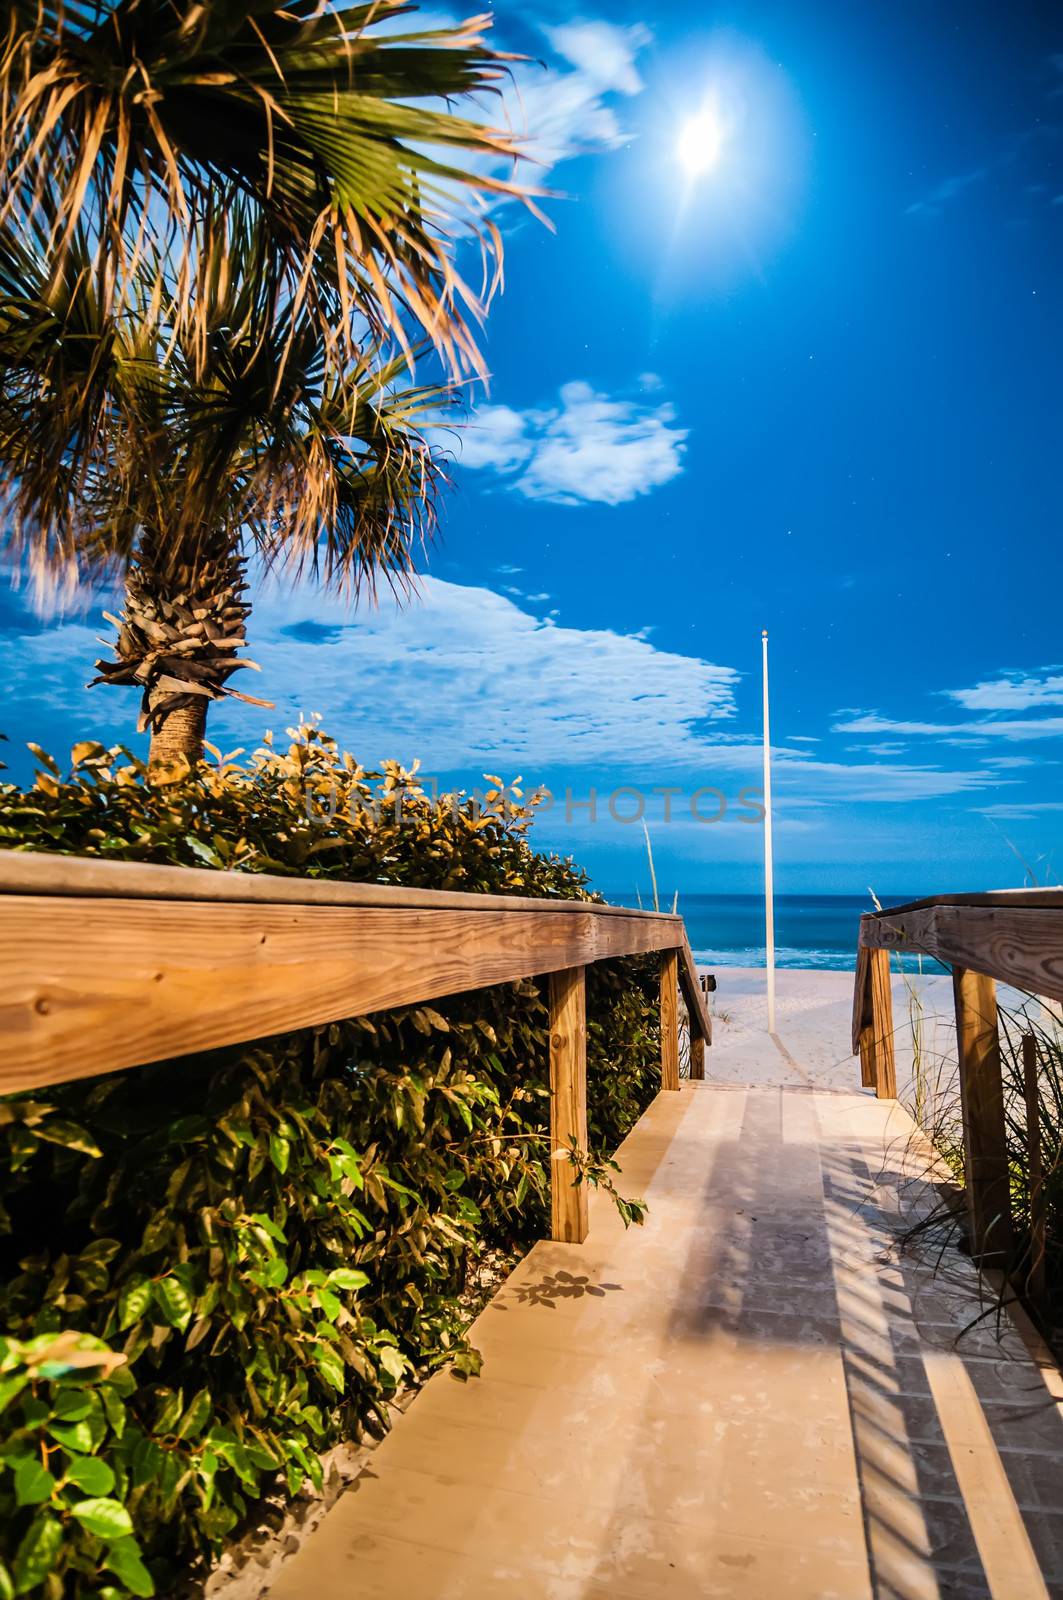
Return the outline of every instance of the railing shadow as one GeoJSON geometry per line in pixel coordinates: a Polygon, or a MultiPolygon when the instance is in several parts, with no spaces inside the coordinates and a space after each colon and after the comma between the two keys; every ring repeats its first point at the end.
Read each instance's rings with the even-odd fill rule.
{"type": "MultiPolygon", "coordinates": [[[[819,1130],[814,1097],[788,1090],[749,1091],[738,1137],[716,1145],[700,1199],[706,1226],[688,1251],[666,1343],[690,1354],[676,1381],[695,1373],[734,1373],[733,1392],[690,1395],[707,1416],[702,1471],[719,1473],[720,1528],[727,1528],[727,1507],[742,1485],[764,1512],[749,1547],[789,1536],[822,1558],[827,1573],[842,1536],[853,1539],[852,1513],[862,1519],[867,1565],[866,1585],[839,1592],[915,1600],[1041,1595],[1063,1591],[1063,1417],[1014,1328],[985,1315],[977,1269],[930,1225],[911,1246],[911,1223],[940,1204],[939,1192],[920,1169],[920,1156],[898,1140],[876,1167],[867,1158],[874,1139],[844,1136],[840,1121],[854,1104],[835,1101],[830,1131],[819,1130]],[[844,1475],[818,1453],[837,1418],[829,1380],[839,1358],[860,1503],[854,1512],[840,1488],[844,1475]],[[817,1434],[816,1401],[802,1402],[800,1384],[822,1385],[824,1414],[817,1434]],[[714,1351],[711,1365],[696,1353],[708,1343],[714,1351]],[[1001,1587],[1001,1568],[1012,1563],[1012,1578],[1001,1587]],[[771,1450],[773,1471],[756,1454],[771,1450]]],[[[653,1470],[643,1478],[641,1505],[654,1505],[653,1470]]],[[[675,1515],[662,1498],[653,1516],[675,1515]]],[[[699,1592],[677,1584],[677,1596],[699,1592]]]]}

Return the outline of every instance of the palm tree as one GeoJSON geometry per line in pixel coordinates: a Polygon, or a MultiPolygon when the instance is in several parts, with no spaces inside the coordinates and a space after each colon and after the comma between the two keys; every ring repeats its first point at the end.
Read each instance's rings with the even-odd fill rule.
{"type": "Polygon", "coordinates": [[[53,253],[60,257],[80,222],[92,237],[100,276],[112,295],[120,286],[140,229],[160,210],[175,224],[176,253],[189,265],[188,219],[202,216],[220,188],[235,187],[256,203],[276,250],[286,255],[306,293],[326,259],[346,305],[355,302],[376,333],[404,336],[410,320],[432,339],[451,369],[479,360],[466,314],[480,315],[485,295],[466,286],[454,266],[454,232],[471,232],[483,245],[485,293],[497,282],[502,243],[482,201],[519,190],[496,174],[498,163],[519,156],[512,136],[445,108],[457,100],[477,112],[501,84],[509,58],[487,46],[482,35],[489,15],[445,28],[403,30],[398,21],[417,9],[405,0],[137,0],[7,0],[7,36],[0,51],[0,160],[10,194],[24,175],[55,199],[53,253]]]}
{"type": "Polygon", "coordinates": [[[100,662],[100,682],[139,684],[154,757],[199,754],[209,701],[231,693],[248,612],[242,565],[250,548],[270,563],[311,564],[329,581],[364,586],[381,570],[400,583],[430,522],[440,472],[417,424],[441,391],[414,387],[407,375],[417,348],[431,345],[448,379],[479,368],[472,328],[501,271],[501,242],[485,203],[514,187],[494,173],[515,151],[511,138],[442,106],[462,98],[476,114],[505,71],[505,58],[483,43],[480,18],[450,29],[399,32],[403,0],[329,5],[310,0],[8,0],[8,32],[0,54],[0,454],[10,543],[44,574],[119,572],[128,578],[114,661],[100,662]],[[480,241],[484,290],[471,292],[454,267],[456,235],[480,241]]]}
{"type": "Polygon", "coordinates": [[[152,730],[151,760],[199,756],[209,702],[230,695],[253,700],[228,681],[251,663],[239,657],[250,611],[243,569],[250,550],[266,565],[310,566],[328,583],[371,589],[380,574],[399,587],[409,580],[415,549],[431,529],[440,470],[418,423],[447,400],[447,386],[410,386],[406,353],[389,354],[372,344],[342,363],[328,333],[329,294],[320,287],[314,307],[279,266],[255,207],[232,194],[218,196],[209,220],[192,231],[194,276],[177,287],[153,259],[143,270],[139,293],[116,308],[98,293],[84,237],[74,234],[58,278],[26,241],[0,229],[0,366],[8,376],[0,400],[0,454],[11,476],[10,512],[51,567],[79,563],[97,573],[112,567],[125,574],[125,603],[112,660],[99,661],[97,682],[136,685],[142,690],[140,725],[152,730]],[[42,465],[59,460],[59,475],[42,465]]]}

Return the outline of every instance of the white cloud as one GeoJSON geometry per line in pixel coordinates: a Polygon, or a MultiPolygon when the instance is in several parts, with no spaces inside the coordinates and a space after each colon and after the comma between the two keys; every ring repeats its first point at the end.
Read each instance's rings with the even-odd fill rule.
{"type": "MultiPolygon", "coordinates": [[[[520,164],[519,180],[533,187],[543,186],[554,166],[572,157],[616,149],[631,137],[615,106],[638,95],[643,87],[637,64],[639,54],[652,39],[647,29],[640,25],[627,27],[596,19],[540,28],[548,49],[548,61],[515,60],[497,94],[485,95],[473,112],[481,121],[516,135],[529,162],[520,164]]],[[[478,162],[482,171],[509,177],[511,162],[490,160],[478,162]]],[[[490,38],[496,46],[506,46],[504,19],[500,19],[490,38]]]]}
{"type": "Polygon", "coordinates": [[[477,470],[490,469],[508,482],[506,486],[528,498],[566,504],[593,502],[614,505],[627,502],[673,479],[681,472],[688,431],[675,425],[675,411],[669,404],[647,405],[633,400],[609,398],[581,380],[563,385],[557,406],[518,412],[507,406],[480,406],[462,430],[459,452],[462,465],[477,470]]]}
{"type": "MultiPolygon", "coordinates": [[[[528,777],[541,768],[613,763],[642,768],[666,760],[689,766],[701,746],[695,725],[702,719],[730,718],[738,675],[732,668],[658,650],[641,640],[606,629],[582,630],[544,622],[495,592],[425,578],[420,597],[401,610],[390,601],[352,615],[340,602],[309,593],[263,598],[253,620],[254,651],[268,671],[269,686],[283,694],[285,684],[299,686],[271,720],[277,725],[292,719],[299,709],[323,708],[329,727],[365,760],[420,758],[441,770],[521,768],[528,777]]],[[[235,729],[242,719],[233,708],[224,708],[235,729]]]]}
{"type": "Polygon", "coordinates": [[[1020,711],[1042,706],[1063,706],[1063,675],[1058,668],[1045,667],[1033,674],[1016,671],[1005,672],[995,679],[982,681],[967,689],[943,691],[946,696],[969,710],[982,711],[1020,711]]]}
{"type": "Polygon", "coordinates": [[[602,90],[612,90],[631,97],[643,88],[636,64],[638,53],[650,43],[651,35],[644,26],[624,27],[598,20],[572,22],[544,30],[555,52],[577,69],[592,83],[602,90]]]}
{"type": "MultiPolygon", "coordinates": [[[[734,668],[657,648],[644,638],[605,629],[577,629],[542,620],[495,591],[425,578],[420,596],[403,608],[390,598],[354,610],[303,585],[287,592],[272,584],[258,594],[250,629],[251,653],[263,668],[250,687],[278,704],[271,712],[226,701],[211,710],[210,733],[223,747],[255,745],[268,726],[280,731],[304,714],[322,711],[327,729],[369,766],[389,756],[408,763],[419,758],[426,772],[478,774],[493,771],[535,782],[545,772],[570,774],[573,787],[624,782],[720,786],[733,800],[742,787],[759,787],[761,743],[753,733],[732,732],[739,673],[734,668]]],[[[61,737],[131,738],[138,697],[105,688],[83,691],[98,651],[94,628],[70,621],[38,633],[0,633],[0,677],[26,731],[39,734],[41,710],[61,737]]],[[[800,818],[828,804],[917,802],[1000,788],[1010,780],[995,772],[944,769],[930,764],[822,761],[799,747],[774,751],[776,791],[782,816],[800,818]]]]}
{"type": "Polygon", "coordinates": [[[650,41],[649,31],[640,25],[627,28],[601,20],[585,20],[542,30],[555,56],[565,63],[568,71],[552,61],[545,70],[532,63],[518,63],[513,67],[512,88],[502,91],[507,126],[526,138],[525,150],[540,166],[539,178],[560,162],[580,154],[613,149],[630,137],[609,98],[618,95],[629,99],[639,94],[643,87],[637,66],[638,55],[650,41]]]}
{"type": "Polygon", "coordinates": [[[1037,802],[1027,802],[1017,801],[1012,803],[1002,804],[979,808],[980,814],[998,820],[1030,820],[1042,814],[1063,812],[1063,801],[1037,802]]]}
{"type": "Polygon", "coordinates": [[[947,741],[958,739],[962,742],[984,742],[986,737],[1020,740],[1051,738],[1063,735],[1063,717],[1051,717],[1036,719],[1003,719],[979,718],[968,723],[952,724],[887,719],[876,714],[864,714],[847,722],[835,723],[833,731],[847,734],[894,735],[935,737],[947,741]]]}
{"type": "MultiPolygon", "coordinates": [[[[460,454],[463,465],[475,469],[487,467],[501,473],[515,471],[527,462],[531,447],[526,434],[525,416],[506,406],[479,406],[470,424],[461,428],[460,454]]],[[[501,569],[517,572],[519,568],[501,569]]]]}

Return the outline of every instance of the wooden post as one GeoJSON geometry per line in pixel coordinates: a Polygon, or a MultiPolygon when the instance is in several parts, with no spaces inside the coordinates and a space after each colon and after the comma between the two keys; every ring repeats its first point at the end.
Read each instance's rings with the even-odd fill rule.
{"type": "Polygon", "coordinates": [[[966,1182],[972,1253],[984,1265],[1006,1266],[1012,1248],[1012,1226],[995,981],[986,975],[956,967],[953,976],[957,1028],[966,1182]]]}
{"type": "Polygon", "coordinates": [[[859,1042],[859,1049],[861,1068],[861,1087],[877,1088],[877,1082],[875,1056],[872,1031],[869,1027],[861,1031],[859,1042]]]}
{"type": "Polygon", "coordinates": [[[705,1040],[695,1029],[693,1021],[691,1019],[690,1050],[690,1076],[692,1081],[705,1081],[705,1040]]]}
{"type": "Polygon", "coordinates": [[[897,1098],[890,960],[888,949],[870,950],[871,1024],[871,1037],[867,1044],[871,1059],[865,1066],[863,1042],[861,1050],[862,1078],[867,1075],[876,1088],[877,1098],[897,1098]]]}
{"type": "Polygon", "coordinates": [[[551,973],[549,981],[551,1121],[551,1191],[552,1239],[581,1244],[588,1233],[587,1185],[575,1183],[577,1172],[565,1153],[565,1146],[574,1142],[582,1152],[587,1150],[585,968],[580,966],[551,973]]]}
{"type": "Polygon", "coordinates": [[[1030,1220],[1029,1263],[1024,1287],[1031,1302],[1038,1308],[1043,1308],[1046,1294],[1046,1212],[1043,1188],[1043,1174],[1040,1129],[1037,1044],[1034,1034],[1025,1034],[1022,1041],[1026,1119],[1029,1206],[1030,1220]]]}
{"type": "Polygon", "coordinates": [[[667,1091],[678,1091],[680,1087],[679,1069],[678,1014],[678,951],[672,950],[662,953],[660,972],[661,1088],[667,1091]]]}
{"type": "Polygon", "coordinates": [[[861,1069],[861,1087],[876,1088],[875,1058],[872,1041],[871,1019],[870,972],[870,949],[862,944],[858,946],[855,969],[852,1038],[853,1054],[859,1054],[861,1069]]]}

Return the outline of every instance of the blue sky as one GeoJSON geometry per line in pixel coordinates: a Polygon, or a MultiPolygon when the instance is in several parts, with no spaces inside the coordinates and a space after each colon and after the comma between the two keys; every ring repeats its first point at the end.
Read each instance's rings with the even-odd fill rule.
{"type": "MultiPolygon", "coordinates": [[[[249,646],[276,712],[230,707],[212,713],[212,736],[231,747],[312,711],[368,765],[390,755],[469,786],[485,771],[547,784],[558,799],[538,830],[541,843],[573,851],[607,892],[647,884],[642,828],[610,820],[607,796],[619,786],[641,791],[665,890],[756,890],[762,833],[737,798],[759,782],[759,630],[772,634],[777,880],[782,891],[913,893],[1010,885],[1023,879],[1012,845],[1054,881],[1063,837],[1063,645],[1060,640],[1063,180],[1063,16],[1042,5],[775,3],[653,6],[610,0],[610,6],[495,8],[500,42],[546,62],[518,67],[507,114],[534,134],[553,233],[511,206],[498,217],[507,235],[506,290],[491,312],[486,345],[492,380],[455,452],[454,483],[417,602],[356,612],[308,590],[260,594],[249,646]],[[693,186],[675,157],[682,126],[710,96],[726,129],[714,168],[693,186]],[[719,823],[696,821],[688,797],[710,785],[729,801],[719,823]],[[596,790],[599,817],[565,808],[596,790]]],[[[40,619],[25,594],[0,590],[0,656],[13,770],[29,771],[18,742],[32,737],[59,753],[79,736],[130,737],[136,696],[83,687],[98,649],[95,612],[40,619]]]]}

